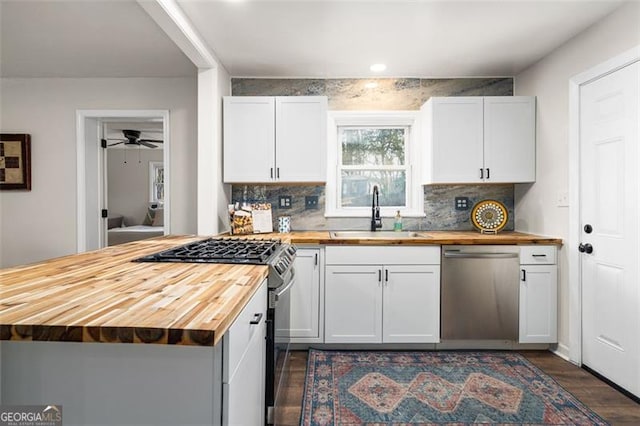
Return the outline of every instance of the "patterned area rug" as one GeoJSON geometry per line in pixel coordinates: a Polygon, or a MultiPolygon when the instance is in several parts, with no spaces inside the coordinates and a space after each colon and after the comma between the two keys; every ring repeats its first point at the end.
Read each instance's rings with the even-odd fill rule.
{"type": "Polygon", "coordinates": [[[456,352],[444,351],[430,352],[326,351],[310,350],[305,385],[301,426],[330,425],[463,425],[470,424],[583,425],[608,425],[605,421],[587,408],[549,377],[519,354],[508,352],[456,352]]]}

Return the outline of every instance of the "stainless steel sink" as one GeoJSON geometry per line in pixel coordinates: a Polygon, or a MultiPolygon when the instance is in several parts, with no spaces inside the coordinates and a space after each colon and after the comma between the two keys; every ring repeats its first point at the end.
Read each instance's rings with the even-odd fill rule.
{"type": "Polygon", "coordinates": [[[431,238],[428,235],[412,231],[335,231],[330,233],[330,237],[334,239],[392,239],[396,238],[400,239],[405,238],[431,238]]]}

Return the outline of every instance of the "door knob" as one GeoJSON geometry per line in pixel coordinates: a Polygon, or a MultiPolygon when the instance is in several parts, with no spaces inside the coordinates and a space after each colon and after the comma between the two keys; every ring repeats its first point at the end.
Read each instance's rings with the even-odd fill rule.
{"type": "Polygon", "coordinates": [[[583,244],[581,243],[578,248],[578,249],[581,253],[585,253],[590,254],[593,252],[593,247],[591,244],[587,243],[588,244],[583,244]]]}

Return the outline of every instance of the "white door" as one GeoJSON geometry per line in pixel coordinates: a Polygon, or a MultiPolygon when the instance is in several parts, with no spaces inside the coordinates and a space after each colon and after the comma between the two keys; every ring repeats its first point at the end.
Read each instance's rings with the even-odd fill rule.
{"type": "Polygon", "coordinates": [[[581,87],[580,92],[580,160],[581,238],[582,248],[581,259],[583,330],[582,363],[638,396],[640,392],[638,375],[640,334],[638,311],[639,302],[638,281],[638,177],[639,65],[635,63],[581,87]],[[593,230],[589,233],[583,230],[588,224],[593,230]]]}
{"type": "Polygon", "coordinates": [[[486,182],[492,183],[535,182],[535,98],[527,96],[517,96],[499,97],[484,97],[484,177],[486,182]]]}
{"type": "Polygon", "coordinates": [[[271,182],[275,177],[275,97],[237,97],[231,96],[223,98],[223,167],[224,181],[229,183],[242,182],[271,182]]]}
{"type": "Polygon", "coordinates": [[[289,97],[276,97],[276,179],[283,182],[321,182],[326,181],[326,140],[327,98],[323,96],[289,96],[289,97]]]}
{"type": "Polygon", "coordinates": [[[439,343],[440,325],[440,267],[436,265],[395,265],[393,266],[385,266],[384,273],[383,312],[383,343],[439,343]]]}
{"type": "Polygon", "coordinates": [[[325,272],[325,343],[380,343],[382,339],[382,266],[348,266],[327,266],[325,272]]]}
{"type": "Polygon", "coordinates": [[[482,182],[481,171],[483,165],[483,97],[445,97],[445,98],[432,98],[432,120],[431,137],[433,148],[433,157],[431,163],[433,170],[431,183],[467,183],[482,182]]]}

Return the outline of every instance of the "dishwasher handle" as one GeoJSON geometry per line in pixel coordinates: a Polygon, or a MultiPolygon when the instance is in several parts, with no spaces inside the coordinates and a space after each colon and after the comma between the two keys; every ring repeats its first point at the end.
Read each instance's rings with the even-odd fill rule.
{"type": "Polygon", "coordinates": [[[480,259],[503,258],[518,258],[520,253],[512,252],[493,253],[487,252],[471,252],[449,251],[445,251],[444,256],[446,258],[468,258],[472,259],[475,258],[480,259]]]}

